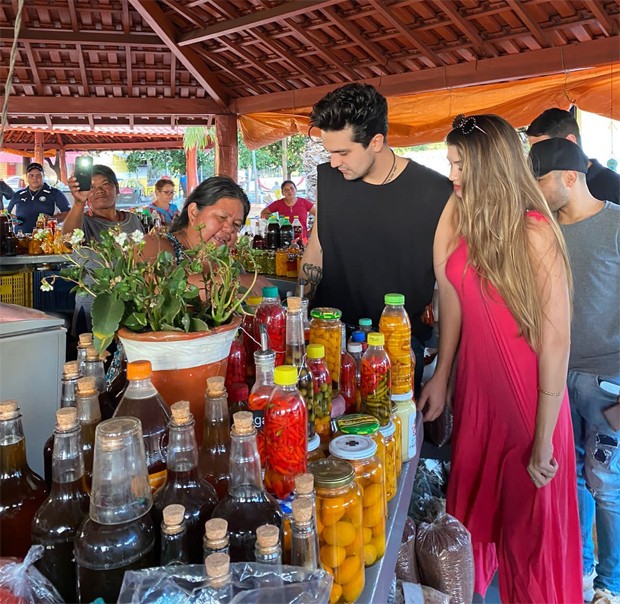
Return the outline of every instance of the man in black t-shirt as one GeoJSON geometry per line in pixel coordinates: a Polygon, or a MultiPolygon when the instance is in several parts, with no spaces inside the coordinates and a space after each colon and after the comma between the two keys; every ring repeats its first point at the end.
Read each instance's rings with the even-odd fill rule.
{"type": "Polygon", "coordinates": [[[425,307],[431,302],[435,280],[432,254],[434,234],[440,216],[452,190],[449,180],[434,171],[395,154],[386,141],[388,125],[386,99],[370,85],[350,84],[329,93],[314,105],[310,119],[311,127],[320,129],[324,147],[330,153],[330,162],[318,167],[317,194],[317,221],[302,261],[301,277],[309,282],[313,295],[312,306],[331,306],[341,309],[343,322],[353,325],[362,317],[369,317],[377,325],[384,303],[384,294],[393,292],[405,294],[405,306],[412,323],[413,347],[417,357],[416,386],[420,384],[423,367],[423,343],[431,335],[431,327],[421,322],[425,307]]]}

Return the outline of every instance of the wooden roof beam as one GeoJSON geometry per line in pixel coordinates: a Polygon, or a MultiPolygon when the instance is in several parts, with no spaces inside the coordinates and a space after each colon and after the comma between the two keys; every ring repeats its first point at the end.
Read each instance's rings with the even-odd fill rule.
{"type": "Polygon", "coordinates": [[[195,30],[181,36],[178,41],[179,46],[184,46],[194,44],[215,38],[221,38],[228,35],[284,19],[296,16],[317,10],[323,7],[339,3],[342,0],[315,0],[311,2],[304,0],[291,0],[269,9],[257,11],[234,19],[223,20],[207,27],[195,30]]]}
{"type": "MultiPolygon", "coordinates": [[[[126,34],[122,32],[117,33],[96,31],[47,30],[43,29],[25,29],[23,23],[19,37],[20,41],[30,42],[40,44],[64,44],[73,45],[82,44],[116,46],[129,45],[147,47],[158,47],[164,49],[165,45],[159,37],[151,34],[147,35],[134,33],[126,34]]],[[[7,40],[13,38],[13,29],[8,27],[0,27],[0,39],[7,40]]]]}
{"type": "MultiPolygon", "coordinates": [[[[65,141],[61,147],[66,151],[89,150],[119,150],[117,151],[142,150],[177,149],[183,149],[183,140],[160,140],[158,141],[120,142],[100,142],[96,141],[85,143],[73,143],[69,141],[65,141]]],[[[23,151],[32,151],[32,143],[18,143],[6,142],[4,146],[8,149],[13,149],[23,151]]],[[[50,146],[51,142],[47,142],[45,146],[50,146]]],[[[88,134],[84,133],[85,137],[88,134]]]]}
{"type": "Polygon", "coordinates": [[[228,94],[216,76],[206,65],[195,51],[191,49],[181,49],[177,44],[175,30],[167,17],[154,1],[142,0],[128,0],[143,19],[161,39],[170,50],[207,92],[212,99],[221,107],[226,107],[229,99],[228,94]]]}
{"type": "Polygon", "coordinates": [[[589,2],[585,7],[592,12],[592,13],[599,22],[604,31],[608,35],[617,35],[618,31],[618,20],[610,20],[607,14],[597,2],[589,2]]]}
{"type": "Polygon", "coordinates": [[[477,30],[461,15],[456,7],[452,2],[452,0],[444,1],[436,1],[436,3],[449,17],[454,25],[459,29],[477,46],[481,49],[486,51],[491,56],[496,57],[499,53],[493,46],[484,41],[477,30]]]}
{"type": "Polygon", "coordinates": [[[549,37],[541,28],[535,20],[531,18],[525,9],[521,0],[507,0],[507,2],[510,7],[524,24],[532,33],[533,36],[542,47],[551,47],[552,43],[549,37]]]}
{"type": "Polygon", "coordinates": [[[31,47],[30,43],[23,43],[24,49],[27,56],[29,69],[32,76],[34,85],[38,95],[43,95],[43,90],[41,81],[37,67],[37,63],[34,57],[34,54],[31,47]]]}

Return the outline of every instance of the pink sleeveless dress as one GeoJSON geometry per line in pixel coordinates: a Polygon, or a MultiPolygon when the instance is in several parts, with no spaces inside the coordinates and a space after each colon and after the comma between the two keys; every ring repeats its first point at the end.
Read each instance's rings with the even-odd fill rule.
{"type": "MultiPolygon", "coordinates": [[[[484,595],[499,565],[500,592],[502,603],[583,603],[582,586],[581,545],[576,489],[576,474],[573,436],[568,397],[565,392],[553,438],[554,454],[559,466],[556,476],[547,486],[537,490],[527,471],[535,427],[538,393],[537,354],[518,333],[517,324],[496,289],[491,286],[483,289],[480,278],[467,262],[467,245],[463,239],[446,263],[447,277],[458,293],[462,314],[462,323],[456,380],[451,468],[447,498],[447,511],[463,522],[472,535],[476,570],[475,592],[484,595]]],[[[545,220],[536,213],[535,218],[545,220]]]]}

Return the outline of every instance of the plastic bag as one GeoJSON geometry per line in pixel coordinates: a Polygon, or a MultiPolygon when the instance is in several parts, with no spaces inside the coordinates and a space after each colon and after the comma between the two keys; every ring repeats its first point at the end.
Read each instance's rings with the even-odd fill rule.
{"type": "Polygon", "coordinates": [[[154,604],[299,604],[313,603],[328,604],[333,577],[323,570],[308,571],[299,567],[266,565],[265,564],[240,562],[230,564],[234,596],[228,600],[216,599],[213,590],[206,585],[205,565],[194,565],[159,567],[137,571],[126,571],[117,602],[122,603],[140,604],[147,602],[154,604]]]}
{"type": "Polygon", "coordinates": [[[45,604],[62,603],[63,599],[58,593],[52,583],[34,566],[35,562],[43,556],[44,548],[40,544],[31,547],[27,554],[22,562],[12,558],[0,558],[0,602],[8,604],[37,603],[45,604]]]}
{"type": "Polygon", "coordinates": [[[468,604],[472,601],[474,590],[474,568],[473,553],[470,533],[457,519],[446,513],[441,513],[432,524],[423,523],[418,526],[416,538],[416,552],[420,577],[422,583],[449,595],[451,604],[468,604]]]}
{"type": "Polygon", "coordinates": [[[440,513],[445,511],[445,501],[449,463],[430,459],[425,459],[419,463],[414,481],[414,485],[408,513],[417,525],[423,522],[432,522],[440,513]]]}
{"type": "Polygon", "coordinates": [[[415,550],[415,545],[416,527],[414,522],[409,516],[406,519],[395,569],[396,578],[402,581],[413,583],[419,583],[419,580],[415,550]]]}
{"type": "Polygon", "coordinates": [[[450,604],[450,599],[447,595],[428,586],[402,582],[401,587],[403,594],[403,604],[450,604]]]}

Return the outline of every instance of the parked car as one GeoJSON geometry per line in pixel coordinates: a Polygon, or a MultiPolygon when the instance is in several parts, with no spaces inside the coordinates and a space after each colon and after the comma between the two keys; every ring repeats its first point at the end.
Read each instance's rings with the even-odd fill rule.
{"type": "Polygon", "coordinates": [[[142,205],[151,199],[146,196],[144,189],[140,183],[134,180],[119,181],[119,194],[116,201],[116,206],[120,208],[129,208],[142,205]]]}

